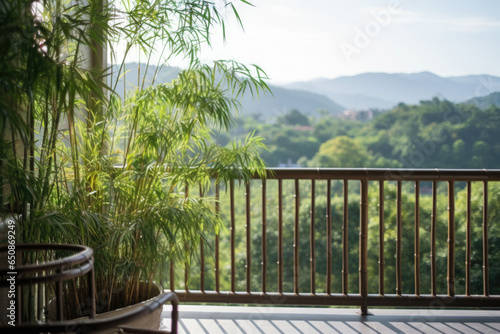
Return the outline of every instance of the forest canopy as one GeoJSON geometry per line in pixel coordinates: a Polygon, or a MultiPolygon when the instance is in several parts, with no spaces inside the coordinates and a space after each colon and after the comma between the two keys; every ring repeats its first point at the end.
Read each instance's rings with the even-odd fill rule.
{"type": "Polygon", "coordinates": [[[400,104],[387,112],[374,112],[373,120],[363,121],[348,120],[326,114],[319,118],[306,117],[296,109],[279,116],[272,122],[263,123],[259,117],[250,117],[239,121],[233,128],[231,135],[236,136],[242,129],[256,131],[257,135],[264,137],[269,150],[261,153],[270,167],[276,167],[284,164],[308,167],[423,168],[495,168],[500,165],[500,144],[497,139],[500,128],[500,108],[494,106],[484,109],[468,104],[456,104],[446,100],[436,98],[414,105],[400,104]]]}

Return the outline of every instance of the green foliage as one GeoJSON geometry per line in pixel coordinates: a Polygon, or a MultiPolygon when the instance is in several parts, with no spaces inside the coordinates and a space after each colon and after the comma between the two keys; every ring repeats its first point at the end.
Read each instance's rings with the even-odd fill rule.
{"type": "Polygon", "coordinates": [[[328,166],[343,167],[366,167],[370,165],[368,154],[362,145],[360,145],[357,141],[346,136],[338,136],[326,142],[321,145],[318,152],[314,158],[309,164],[310,167],[315,167],[320,166],[324,167],[328,166]]]}
{"type": "Polygon", "coordinates": [[[379,167],[436,168],[495,168],[499,162],[496,157],[497,146],[493,138],[492,128],[496,128],[495,123],[500,110],[493,107],[485,111],[479,109],[473,106],[462,104],[454,104],[448,101],[436,99],[429,101],[422,101],[419,105],[411,106],[401,104],[392,110],[377,117],[372,123],[367,126],[364,136],[359,139],[363,142],[369,140],[373,143],[368,146],[372,156],[385,158],[389,161],[395,161],[396,165],[389,164],[379,167]],[[378,138],[372,141],[368,138],[378,138]]]}
{"type": "MultiPolygon", "coordinates": [[[[0,168],[2,203],[7,202],[10,213],[22,213],[17,241],[28,243],[81,243],[95,250],[95,271],[98,290],[104,290],[109,299],[115,291],[127,290],[126,299],[113,306],[111,300],[99,301],[108,308],[125,306],[135,298],[139,281],[164,280],[166,262],[189,262],[192,252],[209,231],[219,231],[220,218],[214,207],[214,200],[202,195],[213,192],[215,183],[223,186],[235,178],[244,181],[257,174],[263,175],[265,165],[257,151],[264,148],[262,139],[252,133],[224,147],[212,141],[212,128],[226,133],[232,121],[232,111],[239,108],[239,98],[244,94],[257,95],[267,89],[265,73],[257,66],[249,67],[233,61],[218,60],[208,65],[199,61],[200,47],[211,43],[210,36],[218,26],[225,33],[225,16],[233,15],[241,22],[233,3],[215,3],[208,1],[125,1],[120,5],[113,2],[90,1],[86,4],[52,0],[38,3],[39,17],[31,13],[32,2],[18,0],[0,8],[3,27],[12,32],[12,39],[2,37],[0,55],[2,71],[0,126],[2,130],[0,168]],[[119,40],[127,43],[126,53],[137,47],[149,62],[135,92],[121,101],[114,89],[118,82],[105,83],[105,77],[121,77],[125,59],[108,69],[95,64],[87,65],[81,50],[98,57],[102,48],[119,40]],[[159,54],[162,62],[176,56],[184,57],[190,65],[170,83],[144,88],[150,61],[158,44],[164,45],[159,54]],[[118,67],[120,73],[109,73],[118,67]]],[[[113,62],[117,61],[115,52],[111,52],[113,62]]],[[[65,288],[74,292],[71,284],[65,288]]]]}
{"type": "Polygon", "coordinates": [[[305,126],[310,125],[308,118],[299,111],[295,109],[292,109],[289,113],[282,115],[278,116],[276,120],[277,123],[284,125],[301,125],[305,126]]]}
{"type": "Polygon", "coordinates": [[[500,108],[493,106],[483,110],[468,104],[456,104],[436,98],[429,101],[422,101],[417,105],[408,105],[401,103],[388,112],[375,112],[373,120],[364,122],[347,120],[326,115],[319,119],[309,119],[310,127],[294,126],[298,121],[287,121],[288,117],[300,115],[298,111],[281,116],[273,123],[260,123],[254,119],[246,121],[232,132],[234,136],[238,136],[238,129],[256,129],[256,133],[265,138],[270,152],[263,152],[262,157],[271,167],[290,161],[294,163],[299,161],[301,166],[324,167],[421,168],[496,168],[500,162],[500,147],[494,135],[499,132],[500,116],[500,108]]]}

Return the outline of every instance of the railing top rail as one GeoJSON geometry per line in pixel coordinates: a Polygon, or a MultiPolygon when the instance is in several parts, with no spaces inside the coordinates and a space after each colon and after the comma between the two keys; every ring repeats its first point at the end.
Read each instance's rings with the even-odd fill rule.
{"type": "MultiPolygon", "coordinates": [[[[325,179],[375,180],[398,181],[500,181],[500,169],[402,169],[380,168],[267,168],[267,175],[269,179],[325,179]]],[[[256,174],[254,178],[260,178],[256,174]]]]}

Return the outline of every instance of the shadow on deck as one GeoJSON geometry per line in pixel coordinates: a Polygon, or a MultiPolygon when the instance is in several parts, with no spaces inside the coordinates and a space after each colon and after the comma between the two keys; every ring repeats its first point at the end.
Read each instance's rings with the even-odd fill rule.
{"type": "MultiPolygon", "coordinates": [[[[365,316],[360,315],[357,308],[346,309],[332,308],[274,307],[208,306],[186,305],[180,305],[179,333],[200,334],[204,333],[217,334],[249,333],[266,334],[290,334],[301,333],[305,334],[328,333],[352,334],[367,333],[378,333],[383,334],[404,333],[500,333],[500,311],[496,310],[404,309],[369,309],[371,315],[365,316]]],[[[170,313],[165,311],[163,322],[168,326],[170,313]]]]}

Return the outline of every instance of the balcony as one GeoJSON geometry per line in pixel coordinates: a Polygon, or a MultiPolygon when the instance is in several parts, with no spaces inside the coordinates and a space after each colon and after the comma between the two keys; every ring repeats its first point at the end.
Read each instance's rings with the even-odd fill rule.
{"type": "MultiPolygon", "coordinates": [[[[77,324],[81,328],[102,328],[95,320],[97,300],[111,309],[114,293],[125,291],[127,302],[139,296],[141,281],[152,285],[158,278],[163,287],[177,294],[163,293],[154,302],[156,309],[172,297],[172,330],[174,333],[177,315],[177,295],[181,303],[181,331],[198,332],[498,331],[498,312],[489,310],[500,306],[499,170],[268,169],[267,178],[245,178],[255,171],[263,171],[263,160],[258,157],[262,139],[252,134],[229,150],[209,137],[213,126],[227,131],[243,94],[269,91],[267,74],[259,66],[247,66],[234,61],[201,61],[203,47],[210,44],[216,26],[225,32],[225,13],[220,11],[218,2],[133,2],[127,9],[105,2],[15,2],[0,11],[6,19],[4,35],[13,39],[2,52],[0,202],[2,210],[21,218],[14,224],[3,252],[10,251],[9,269],[17,272],[16,260],[30,277],[20,275],[16,284],[3,279],[8,274],[6,260],[0,264],[2,295],[7,287],[11,299],[0,298],[0,309],[6,310],[8,302],[16,314],[17,332],[69,332],[61,327],[70,310],[76,318],[89,316],[77,324]],[[81,268],[60,260],[68,254],[38,252],[18,257],[18,250],[34,244],[84,243],[89,249],[81,268]],[[156,80],[156,70],[177,56],[187,60],[188,66],[170,83],[149,86],[156,80]],[[138,50],[147,66],[137,68],[137,83],[134,74],[125,76],[128,50],[138,50]],[[48,330],[49,303],[55,300],[55,329],[48,330]],[[114,52],[116,42],[126,43],[125,55],[114,52]],[[156,42],[164,44],[155,68],[156,42]],[[95,263],[91,250],[106,249],[95,263]],[[222,228],[210,225],[219,218],[211,214],[215,212],[222,218],[222,228]],[[63,287],[75,293],[63,301],[63,287]],[[253,308],[225,307],[229,304],[253,305],[253,308]],[[43,267],[42,264],[55,260],[57,267],[43,267]],[[132,76],[136,90],[127,92],[132,76]],[[96,286],[109,288],[98,296],[96,286]],[[193,306],[194,303],[217,304],[218,306],[193,306]],[[474,309],[474,311],[452,311],[453,308],[474,309]]],[[[483,155],[494,155],[483,141],[472,147],[483,155]]],[[[231,2],[225,6],[240,21],[238,12],[231,2]]],[[[441,110],[430,118],[441,117],[441,110]]]]}
{"type": "MultiPolygon", "coordinates": [[[[499,272],[496,231],[499,225],[497,214],[499,170],[300,169],[269,169],[265,181],[257,177],[247,184],[229,183],[227,189],[216,185],[213,194],[203,194],[213,197],[215,209],[223,218],[224,228],[205,235],[195,256],[182,267],[171,263],[165,271],[163,285],[176,293],[180,301],[179,332],[185,333],[491,333],[500,331],[500,319],[499,272]],[[211,303],[207,307],[195,303],[211,303]]],[[[168,307],[164,310],[162,323],[165,328],[170,328],[171,315],[168,307]]],[[[186,185],[186,191],[193,191],[195,185],[186,185]]]]}
{"type": "Polygon", "coordinates": [[[197,256],[183,267],[170,265],[167,285],[180,297],[180,330],[186,333],[247,333],[313,333],[317,332],[362,333],[420,332],[453,333],[495,332],[500,330],[499,311],[477,309],[497,308],[500,304],[497,262],[495,258],[497,220],[494,205],[498,201],[495,189],[500,179],[500,170],[402,170],[380,169],[272,169],[265,180],[255,179],[247,185],[230,184],[226,189],[215,188],[216,209],[224,218],[225,228],[207,238],[213,249],[202,240],[197,256]],[[258,307],[193,306],[189,303],[251,304],[258,307]],[[313,308],[308,306],[355,306],[361,309],[313,308]],[[455,311],[455,307],[476,309],[455,311]]]}

